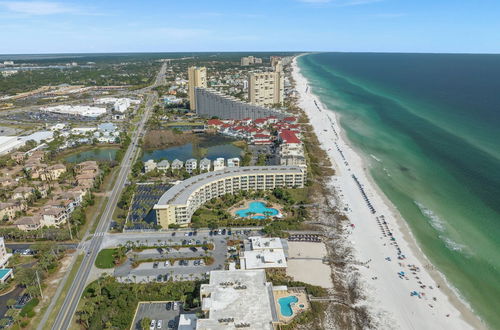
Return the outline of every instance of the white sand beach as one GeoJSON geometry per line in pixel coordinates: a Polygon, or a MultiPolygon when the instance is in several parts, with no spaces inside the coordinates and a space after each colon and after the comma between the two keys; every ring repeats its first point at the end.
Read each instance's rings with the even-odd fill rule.
{"type": "Polygon", "coordinates": [[[299,95],[299,105],[306,113],[322,146],[329,156],[336,171],[332,184],[337,194],[338,202],[349,211],[346,212],[352,224],[347,228],[348,238],[354,248],[356,260],[360,262],[359,269],[369,298],[367,302],[378,323],[378,328],[415,329],[476,329],[485,327],[447,284],[442,275],[436,271],[418,247],[406,224],[394,207],[373,183],[360,156],[348,145],[339,125],[334,112],[324,108],[320,101],[312,94],[305,78],[301,75],[295,59],[293,65],[293,75],[299,95]],[[369,204],[374,208],[375,214],[371,211],[369,204]],[[362,190],[369,201],[365,201],[362,190]],[[359,183],[352,177],[353,173],[359,183]]]}

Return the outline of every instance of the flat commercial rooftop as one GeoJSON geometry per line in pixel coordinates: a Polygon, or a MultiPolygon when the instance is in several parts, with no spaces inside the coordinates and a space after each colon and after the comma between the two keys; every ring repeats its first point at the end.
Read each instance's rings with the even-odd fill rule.
{"type": "Polygon", "coordinates": [[[185,205],[193,192],[199,188],[211,182],[222,179],[242,174],[274,174],[286,172],[297,174],[303,173],[304,169],[298,166],[249,166],[247,167],[241,167],[227,168],[217,171],[209,172],[194,176],[172,187],[161,196],[154,208],[159,208],[163,205],[171,204],[176,205],[185,205]]]}
{"type": "Polygon", "coordinates": [[[277,320],[272,291],[272,284],[266,281],[265,270],[236,270],[232,271],[210,271],[210,283],[201,285],[201,295],[209,297],[202,300],[202,310],[209,310],[207,319],[198,319],[197,329],[237,329],[243,325],[247,325],[243,329],[273,329],[272,322],[277,320]]]}

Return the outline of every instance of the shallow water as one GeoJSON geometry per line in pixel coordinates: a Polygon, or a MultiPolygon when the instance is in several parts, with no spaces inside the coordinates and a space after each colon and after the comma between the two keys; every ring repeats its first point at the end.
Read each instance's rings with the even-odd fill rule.
{"type": "Polygon", "coordinates": [[[323,53],[300,57],[298,61],[301,71],[309,81],[312,90],[329,109],[333,109],[339,114],[340,122],[349,140],[370,166],[370,172],[376,183],[397,208],[409,225],[422,250],[483,319],[494,327],[500,325],[500,316],[496,311],[496,306],[500,305],[500,98],[500,55],[397,54],[323,53]]]}

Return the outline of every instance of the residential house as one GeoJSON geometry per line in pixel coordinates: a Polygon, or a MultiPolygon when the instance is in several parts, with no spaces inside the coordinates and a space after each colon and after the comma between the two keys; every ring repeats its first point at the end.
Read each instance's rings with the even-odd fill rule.
{"type": "Polygon", "coordinates": [[[99,172],[99,167],[96,161],[86,161],[75,165],[74,170],[76,174],[95,174],[96,177],[99,172]]]}
{"type": "Polygon", "coordinates": [[[66,167],[62,164],[56,164],[46,168],[44,173],[41,173],[40,178],[43,181],[54,181],[58,179],[62,174],[66,172],[66,167]]]}
{"type": "Polygon", "coordinates": [[[210,171],[211,165],[211,161],[209,159],[205,158],[203,158],[200,162],[200,170],[201,172],[205,172],[210,171]]]}
{"type": "Polygon", "coordinates": [[[217,158],[217,159],[213,161],[213,171],[223,170],[225,167],[225,159],[223,158],[217,158]]]}
{"type": "Polygon", "coordinates": [[[16,217],[16,213],[19,212],[26,210],[26,205],[23,203],[17,200],[13,200],[5,202],[0,202],[0,220],[6,220],[10,221],[14,219],[16,217]]]}
{"type": "Polygon", "coordinates": [[[26,200],[33,196],[34,192],[34,188],[25,186],[20,186],[22,187],[18,187],[13,190],[13,195],[10,197],[15,200],[19,199],[22,200],[26,200]]]}
{"type": "Polygon", "coordinates": [[[229,158],[227,161],[227,166],[230,167],[239,167],[240,165],[240,159],[237,157],[233,158],[229,158]]]}
{"type": "Polygon", "coordinates": [[[88,173],[86,174],[77,174],[75,178],[78,185],[86,188],[87,189],[93,188],[94,187],[95,177],[97,175],[88,173]]]}
{"type": "Polygon", "coordinates": [[[152,171],[157,168],[157,164],[152,158],[144,163],[144,169],[145,173],[152,171]]]}
{"type": "Polygon", "coordinates": [[[185,164],[186,171],[189,173],[191,173],[195,170],[197,169],[197,160],[195,159],[188,159],[185,164]]]}
{"type": "Polygon", "coordinates": [[[183,168],[184,164],[183,162],[177,159],[176,159],[172,162],[171,166],[173,170],[179,170],[183,168]]]}
{"type": "Polygon", "coordinates": [[[51,227],[57,227],[62,224],[66,223],[67,218],[68,216],[64,208],[51,206],[51,207],[44,208],[41,213],[42,218],[41,219],[41,224],[42,226],[51,227]]]}
{"type": "Polygon", "coordinates": [[[163,160],[159,162],[156,167],[159,171],[166,171],[170,168],[170,164],[168,160],[163,160]]]}
{"type": "Polygon", "coordinates": [[[37,215],[38,216],[25,216],[20,218],[14,223],[17,227],[19,230],[28,231],[36,230],[40,228],[41,228],[41,217],[37,215]]]}

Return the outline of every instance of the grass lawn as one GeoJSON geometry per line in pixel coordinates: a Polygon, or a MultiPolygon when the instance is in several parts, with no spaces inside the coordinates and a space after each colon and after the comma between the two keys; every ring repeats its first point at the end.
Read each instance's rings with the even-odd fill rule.
{"type": "Polygon", "coordinates": [[[96,268],[106,269],[113,268],[115,267],[114,259],[114,255],[116,251],[116,249],[102,249],[97,256],[95,263],[96,268]]]}

